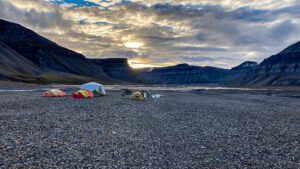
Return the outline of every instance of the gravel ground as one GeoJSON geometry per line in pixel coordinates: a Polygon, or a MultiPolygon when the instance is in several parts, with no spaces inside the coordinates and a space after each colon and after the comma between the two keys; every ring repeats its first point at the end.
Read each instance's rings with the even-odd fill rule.
{"type": "MultiPolygon", "coordinates": [[[[152,93],[159,93],[166,96],[156,100],[132,101],[127,97],[121,97],[121,91],[108,91],[109,96],[90,99],[52,98],[41,98],[42,91],[34,90],[35,91],[11,92],[0,91],[0,168],[112,168],[248,168],[300,168],[300,101],[296,92],[249,91],[227,90],[163,91],[152,91],[152,93]]],[[[69,88],[64,90],[70,95],[75,89],[69,88]]]]}

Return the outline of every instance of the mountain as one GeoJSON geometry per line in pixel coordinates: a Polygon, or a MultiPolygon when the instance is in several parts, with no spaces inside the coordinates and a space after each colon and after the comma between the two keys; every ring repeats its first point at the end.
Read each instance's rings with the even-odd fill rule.
{"type": "Polygon", "coordinates": [[[233,85],[240,84],[243,79],[247,78],[248,75],[249,77],[249,72],[250,72],[257,68],[258,64],[257,62],[249,61],[245,61],[239,65],[229,70],[219,79],[221,84],[233,85]]]}
{"type": "Polygon", "coordinates": [[[129,65],[126,59],[119,58],[103,59],[89,59],[80,54],[60,46],[53,42],[20,25],[0,19],[0,80],[17,81],[28,83],[69,83],[74,84],[83,83],[89,81],[96,81],[104,83],[141,83],[164,84],[217,84],[267,86],[268,85],[285,86],[300,85],[300,41],[288,47],[279,53],[268,58],[259,64],[249,61],[243,63],[229,70],[213,67],[205,67],[182,64],[166,67],[133,70],[129,65]]]}
{"type": "Polygon", "coordinates": [[[119,82],[126,81],[124,82],[139,83],[143,83],[146,81],[140,77],[134,69],[129,66],[128,61],[126,58],[108,58],[106,59],[89,59],[90,63],[91,63],[98,67],[101,67],[104,72],[105,73],[110,77],[114,79],[119,82]]]}
{"type": "MultiPolygon", "coordinates": [[[[21,71],[17,71],[19,74],[30,75],[48,74],[60,76],[64,77],[56,79],[55,82],[59,82],[67,77],[78,79],[78,78],[91,79],[96,79],[101,82],[105,83],[142,82],[142,80],[138,78],[138,74],[131,70],[125,59],[116,58],[111,60],[101,59],[96,60],[88,59],[80,54],[60,46],[53,42],[20,25],[0,19],[0,39],[2,50],[0,51],[1,57],[1,63],[3,59],[6,61],[0,64],[0,75],[2,78],[8,77],[9,73],[7,69],[12,67],[10,60],[16,60],[13,58],[18,58],[18,65],[22,65],[21,61],[25,63],[22,67],[14,67],[18,70],[23,70],[21,71]],[[6,55],[7,51],[9,51],[10,55],[6,55]]],[[[9,75],[13,77],[13,73],[9,75]]]]}
{"type": "Polygon", "coordinates": [[[300,86],[300,42],[297,42],[277,54],[265,59],[264,61],[259,64],[251,61],[247,61],[229,70],[212,67],[191,66],[187,64],[182,64],[174,66],[169,67],[146,69],[140,69],[139,74],[144,78],[152,83],[157,84],[207,84],[214,83],[230,85],[257,86],[300,86]]]}
{"type": "Polygon", "coordinates": [[[44,70],[50,72],[61,72],[73,74],[83,76],[92,77],[96,78],[103,79],[103,81],[114,81],[106,75],[101,68],[93,67],[84,56],[68,49],[64,48],[49,40],[20,25],[2,20],[0,20],[0,40],[12,49],[44,70]]]}
{"type": "Polygon", "coordinates": [[[206,67],[194,66],[186,64],[178,64],[180,65],[159,68],[143,69],[138,70],[139,73],[141,77],[142,77],[149,82],[155,84],[200,84],[219,83],[221,78],[228,70],[219,68],[211,67],[206,67]]]}
{"type": "Polygon", "coordinates": [[[298,43],[293,44],[277,54],[270,57],[266,59],[258,65],[253,69],[246,72],[244,78],[237,78],[234,82],[235,84],[244,85],[267,86],[265,85],[280,86],[295,86],[300,85],[300,42],[296,42],[298,43]]]}
{"type": "Polygon", "coordinates": [[[250,71],[254,70],[258,66],[258,62],[247,61],[231,69],[224,69],[213,67],[208,67],[194,66],[186,64],[181,64],[174,66],[165,67],[157,68],[143,68],[137,70],[142,77],[146,80],[154,84],[229,84],[231,85],[240,84],[240,80],[246,77],[250,71]]]}
{"type": "Polygon", "coordinates": [[[252,61],[246,61],[241,64],[237,66],[232,68],[231,71],[240,71],[238,72],[245,71],[249,71],[249,69],[251,69],[259,65],[257,64],[259,63],[252,61]]]}
{"type": "Polygon", "coordinates": [[[95,79],[83,76],[75,75],[67,73],[59,72],[48,72],[42,69],[32,62],[19,54],[2,42],[0,40],[0,81],[10,81],[17,82],[42,84],[55,83],[79,84],[89,81],[94,80],[98,81],[95,79]]]}
{"type": "Polygon", "coordinates": [[[0,76],[2,79],[7,78],[13,78],[18,75],[38,75],[45,72],[29,60],[20,55],[13,50],[5,44],[0,41],[0,76]]]}

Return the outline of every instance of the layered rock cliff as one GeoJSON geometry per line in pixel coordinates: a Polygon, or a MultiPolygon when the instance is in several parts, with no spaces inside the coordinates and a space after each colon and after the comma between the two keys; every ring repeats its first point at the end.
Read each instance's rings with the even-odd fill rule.
{"type": "Polygon", "coordinates": [[[268,85],[279,86],[295,86],[300,85],[300,42],[298,42],[288,47],[279,53],[270,57],[266,59],[252,70],[248,71],[246,77],[242,79],[237,78],[235,81],[236,84],[249,85],[264,86],[268,85]]]}
{"type": "Polygon", "coordinates": [[[217,83],[221,82],[218,80],[225,74],[227,70],[213,67],[207,67],[193,66],[186,64],[179,64],[179,65],[167,67],[159,68],[148,69],[143,69],[139,70],[139,74],[146,80],[154,84],[200,84],[217,83]]]}

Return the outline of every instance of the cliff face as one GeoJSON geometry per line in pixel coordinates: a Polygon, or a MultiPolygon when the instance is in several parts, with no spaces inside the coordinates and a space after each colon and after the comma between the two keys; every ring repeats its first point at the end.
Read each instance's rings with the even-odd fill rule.
{"type": "Polygon", "coordinates": [[[138,73],[129,66],[128,61],[126,58],[110,58],[106,59],[89,59],[89,62],[95,66],[96,67],[100,67],[108,76],[117,81],[122,82],[140,83],[144,83],[145,82],[144,79],[141,78],[138,73]]]}
{"type": "Polygon", "coordinates": [[[299,68],[300,60],[300,42],[298,42],[288,47],[281,52],[266,59],[260,64],[260,69],[259,73],[299,73],[300,71],[300,66],[299,68]]]}
{"type": "Polygon", "coordinates": [[[279,53],[270,57],[266,59],[253,70],[250,70],[247,74],[246,78],[242,79],[235,79],[236,83],[241,84],[250,85],[263,86],[267,85],[282,86],[287,86],[300,85],[300,42],[298,42],[288,47],[279,53]]]}
{"type": "Polygon", "coordinates": [[[220,82],[220,78],[228,71],[225,69],[216,68],[212,67],[209,67],[191,66],[187,64],[181,64],[179,65],[173,66],[160,68],[148,69],[142,69],[138,71],[141,76],[142,77],[146,80],[154,84],[199,84],[218,83],[220,82]]]}

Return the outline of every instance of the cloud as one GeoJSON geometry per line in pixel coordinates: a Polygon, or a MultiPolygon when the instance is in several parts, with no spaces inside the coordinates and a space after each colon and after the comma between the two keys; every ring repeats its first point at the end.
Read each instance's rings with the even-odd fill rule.
{"type": "Polygon", "coordinates": [[[102,53],[100,56],[102,58],[107,58],[112,57],[121,58],[125,57],[123,58],[131,58],[138,57],[139,55],[138,53],[133,51],[127,50],[120,50],[117,49],[113,50],[106,50],[103,52],[102,53]]]}
{"type": "Polygon", "coordinates": [[[188,46],[186,47],[174,47],[173,49],[177,50],[190,51],[199,51],[197,52],[204,51],[210,51],[219,52],[223,52],[227,50],[224,48],[208,47],[200,47],[188,46]]]}
{"type": "Polygon", "coordinates": [[[139,0],[133,0],[129,1],[123,0],[108,0],[110,1],[102,0],[85,0],[85,1],[94,3],[103,6],[113,6],[122,4],[126,4],[129,2],[142,4],[147,7],[155,6],[156,4],[156,7],[166,7],[179,6],[183,6],[203,8],[211,6],[224,7],[231,9],[235,9],[245,7],[249,7],[249,6],[257,9],[261,9],[265,8],[272,9],[280,8],[294,4],[297,1],[293,0],[284,0],[286,1],[278,0],[263,0],[265,1],[257,0],[245,0],[241,1],[231,0],[201,0],[201,3],[199,3],[199,0],[153,0],[149,1],[139,0]]]}
{"type": "Polygon", "coordinates": [[[0,5],[0,18],[19,23],[31,29],[63,46],[81,53],[90,58],[123,57],[134,59],[143,59],[153,65],[168,65],[180,63],[185,60],[200,65],[220,66],[230,68],[248,59],[259,61],[277,52],[300,39],[300,10],[300,3],[296,0],[268,0],[264,1],[252,0],[239,1],[231,0],[204,0],[200,2],[196,0],[183,1],[179,0],[156,0],[150,1],[134,0],[130,1],[120,0],[79,0],[75,1],[67,0],[1,0],[0,5]],[[135,49],[126,48],[125,42],[136,42],[144,44],[139,48],[135,49]]]}
{"type": "Polygon", "coordinates": [[[182,57],[184,61],[191,62],[204,62],[211,61],[215,61],[215,59],[214,58],[206,57],[188,57],[184,56],[182,57]]]}
{"type": "Polygon", "coordinates": [[[270,32],[270,36],[275,38],[275,39],[280,41],[284,41],[289,38],[290,38],[290,36],[298,32],[300,30],[298,29],[297,31],[297,26],[290,21],[292,20],[286,20],[273,26],[270,32]]]}

